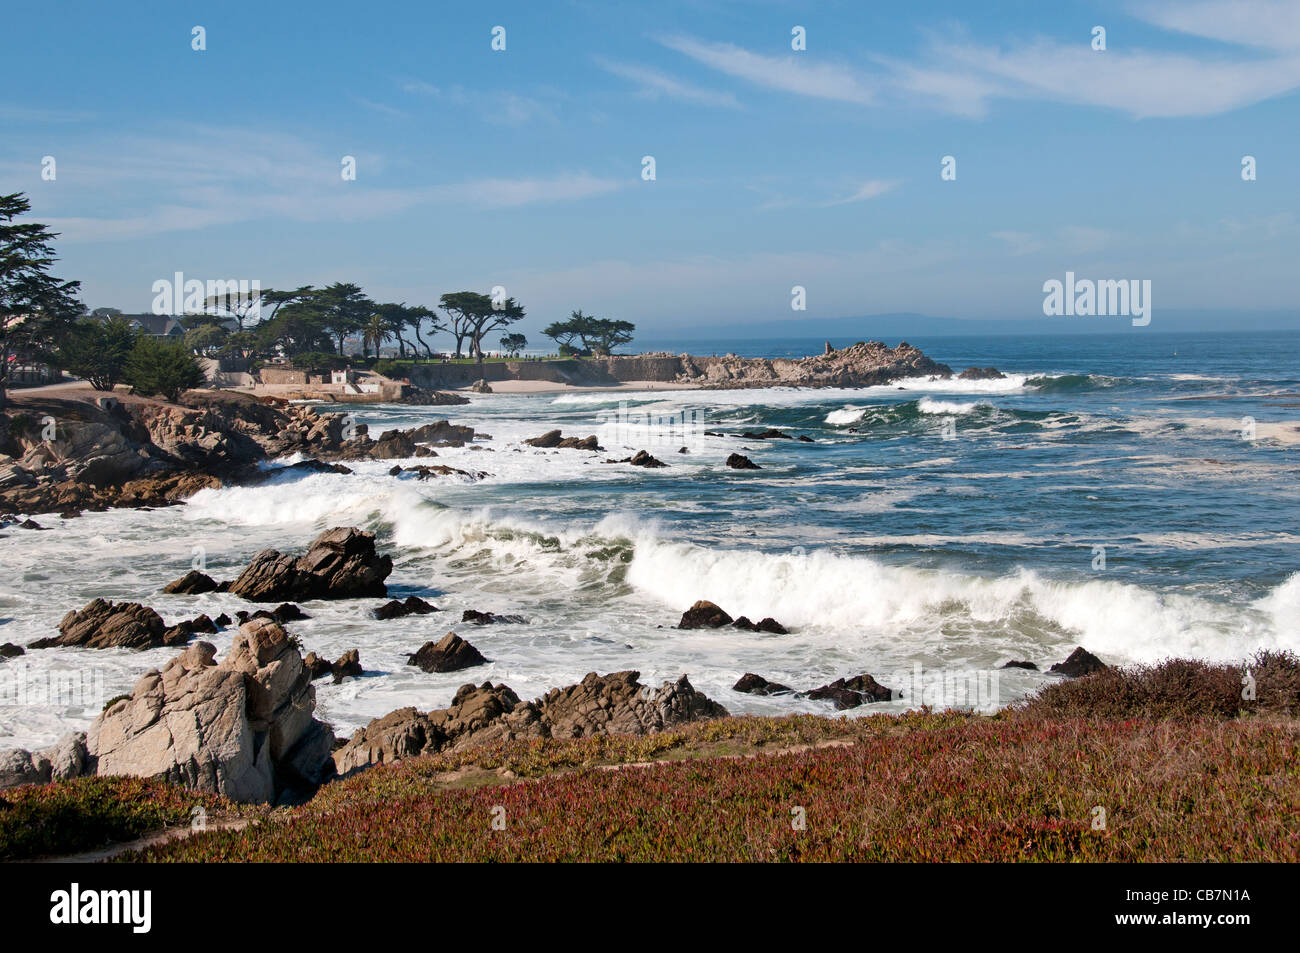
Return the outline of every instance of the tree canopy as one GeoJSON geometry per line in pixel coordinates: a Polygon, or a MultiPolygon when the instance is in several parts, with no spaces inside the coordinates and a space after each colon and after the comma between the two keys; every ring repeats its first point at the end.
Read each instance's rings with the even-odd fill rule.
{"type": "Polygon", "coordinates": [[[9,376],[18,364],[53,361],[58,343],[69,333],[75,321],[86,311],[78,298],[80,282],[63,281],[49,274],[54,262],[53,240],[58,236],[44,225],[33,223],[15,223],[14,219],[30,211],[30,203],[22,193],[0,194],[0,407],[4,407],[9,376]]]}

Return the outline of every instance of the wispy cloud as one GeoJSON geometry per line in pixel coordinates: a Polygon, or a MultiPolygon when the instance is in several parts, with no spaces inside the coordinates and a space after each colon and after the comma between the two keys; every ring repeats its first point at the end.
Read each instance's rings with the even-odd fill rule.
{"type": "Polygon", "coordinates": [[[862,183],[849,195],[824,203],[827,207],[854,203],[874,199],[891,191],[898,186],[899,182],[892,180],[873,179],[862,183]]]}
{"type": "Polygon", "coordinates": [[[684,36],[660,38],[660,43],[718,72],[762,87],[811,98],[868,106],[917,106],[973,118],[984,116],[998,99],[1034,100],[1105,108],[1140,118],[1212,117],[1300,89],[1300,3],[1271,0],[1207,0],[1191,3],[1160,1],[1135,6],[1133,15],[1164,30],[1222,41],[1229,49],[1212,53],[1171,52],[1113,45],[1105,51],[1094,51],[1086,38],[1065,42],[1043,37],[1002,45],[930,38],[913,58],[870,53],[862,67],[814,60],[803,54],[768,56],[727,43],[711,43],[684,36]]]}
{"type": "Polygon", "coordinates": [[[475,111],[483,121],[500,125],[521,125],[538,120],[555,121],[557,117],[554,106],[540,98],[511,91],[473,90],[457,84],[447,87],[440,87],[421,80],[405,80],[400,83],[400,88],[407,93],[475,111]]]}
{"type": "Polygon", "coordinates": [[[373,185],[366,179],[384,166],[381,156],[357,154],[358,181],[343,181],[340,175],[340,158],[294,136],[194,126],[178,138],[148,137],[117,140],[110,151],[78,157],[78,174],[58,196],[80,210],[93,207],[108,187],[131,211],[126,214],[59,216],[57,206],[42,217],[68,241],[128,240],[156,234],[275,219],[309,222],[350,222],[380,218],[425,205],[468,205],[485,209],[507,209],[539,204],[577,201],[612,193],[625,183],[584,172],[563,172],[548,176],[485,177],[449,183],[389,187],[373,185]],[[242,144],[235,153],[213,146],[235,138],[242,144]]]}
{"type": "Polygon", "coordinates": [[[876,100],[875,92],[858,72],[848,67],[810,58],[800,54],[779,57],[762,55],[728,43],[707,43],[685,36],[671,36],[658,39],[663,45],[723,73],[772,89],[814,98],[865,105],[873,104],[876,100]]]}
{"type": "Polygon", "coordinates": [[[733,93],[717,91],[696,86],[649,67],[613,61],[601,56],[595,56],[595,61],[601,68],[612,74],[628,80],[639,86],[638,94],[649,99],[667,98],[699,105],[738,108],[740,104],[733,93]]]}
{"type": "Polygon", "coordinates": [[[387,104],[371,100],[356,95],[352,95],[348,98],[353,102],[358,104],[369,110],[391,118],[406,118],[407,114],[402,110],[387,104]]]}

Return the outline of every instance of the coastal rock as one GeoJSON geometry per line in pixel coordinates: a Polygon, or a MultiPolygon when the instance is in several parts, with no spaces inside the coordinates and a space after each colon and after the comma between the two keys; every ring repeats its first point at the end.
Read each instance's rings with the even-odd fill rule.
{"type": "Polygon", "coordinates": [[[739,435],[743,439],[758,439],[762,440],[771,439],[780,439],[789,440],[794,439],[791,435],[779,430],[772,428],[757,432],[746,431],[739,435]]]}
{"type": "Polygon", "coordinates": [[[714,603],[706,600],[699,600],[682,615],[677,627],[683,629],[717,628],[733,624],[733,619],[727,613],[714,603]]]}
{"type": "Polygon", "coordinates": [[[396,476],[403,472],[415,474],[417,479],[422,481],[437,476],[457,476],[464,477],[472,481],[479,480],[489,475],[485,472],[472,472],[443,465],[418,465],[411,467],[403,468],[399,466],[392,468],[389,472],[389,476],[396,476]]]}
{"type": "Polygon", "coordinates": [[[217,665],[213,645],[198,641],[158,670],[148,672],[137,681],[130,697],[110,705],[92,724],[87,743],[89,756],[97,760],[97,773],[160,778],[196,790],[212,792],[243,802],[271,802],[284,793],[312,788],[332,765],[328,758],[334,737],[328,726],[314,719],[315,695],[308,672],[295,645],[279,624],[258,618],[242,625],[226,658],[217,665]]]}
{"type": "MultiPolygon", "coordinates": [[[[444,419],[432,422],[413,429],[408,433],[415,442],[447,446],[461,446],[473,440],[475,436],[474,428],[469,426],[455,425],[444,419]]],[[[467,399],[461,398],[467,403],[467,399]]]]}
{"type": "Polygon", "coordinates": [[[404,617],[413,614],[423,615],[439,611],[437,607],[416,596],[412,595],[403,600],[392,600],[374,610],[373,614],[376,619],[385,620],[404,617]]]}
{"type": "Polygon", "coordinates": [[[726,460],[726,466],[733,469],[752,470],[763,469],[746,456],[738,453],[731,453],[726,460]]]}
{"type": "Polygon", "coordinates": [[[364,674],[359,659],[359,650],[351,649],[344,652],[331,666],[330,671],[334,684],[339,684],[347,677],[359,677],[364,674]]]}
{"type": "Polygon", "coordinates": [[[331,675],[333,667],[329,660],[318,656],[314,651],[304,657],[303,664],[309,675],[310,680],[315,681],[331,675]]]}
{"type": "Polygon", "coordinates": [[[469,404],[470,400],[462,395],[441,391],[431,390],[415,385],[405,385],[402,396],[391,402],[400,404],[420,406],[444,406],[469,404]]]}
{"type": "Polygon", "coordinates": [[[0,790],[28,784],[44,784],[57,780],[67,780],[94,773],[94,761],[87,752],[86,736],[85,732],[72,732],[63,736],[48,748],[33,752],[22,749],[11,749],[0,751],[0,790]]]}
{"type": "Polygon", "coordinates": [[[755,624],[745,616],[741,616],[732,623],[735,628],[759,632],[765,632],[775,634],[788,634],[788,630],[781,624],[771,617],[766,617],[755,624]]]}
{"type": "Polygon", "coordinates": [[[218,583],[206,574],[196,570],[190,570],[186,574],[163,587],[162,592],[169,594],[200,594],[218,590],[218,583]]]}
{"type": "Polygon", "coordinates": [[[890,701],[894,695],[893,691],[881,685],[869,674],[861,674],[848,679],[842,678],[807,693],[806,697],[816,700],[830,699],[834,702],[836,710],[852,709],[869,702],[890,701]]]}
{"type": "Polygon", "coordinates": [[[976,380],[1003,379],[1006,375],[992,367],[978,368],[980,367],[969,367],[962,371],[957,377],[962,380],[976,380]]]}
{"type": "Polygon", "coordinates": [[[480,379],[470,386],[471,391],[482,394],[490,394],[494,392],[492,388],[485,379],[480,379]]]}
{"type": "Polygon", "coordinates": [[[453,632],[449,632],[438,642],[428,641],[416,652],[408,657],[407,664],[416,666],[426,673],[438,673],[456,671],[489,662],[474,646],[453,632]]]}
{"type": "Polygon", "coordinates": [[[570,437],[564,438],[561,430],[553,430],[535,438],[527,439],[523,442],[530,446],[546,449],[574,449],[594,451],[600,451],[605,449],[598,444],[597,437],[593,435],[583,438],[570,437]]]}
{"type": "Polygon", "coordinates": [[[605,463],[625,463],[646,468],[664,468],[669,465],[657,459],[646,451],[642,450],[630,457],[617,460],[606,460],[605,463]]]}
{"type": "Polygon", "coordinates": [[[167,627],[161,617],[151,608],[138,603],[114,603],[96,598],[80,610],[70,610],[59,623],[59,636],[37,640],[28,646],[34,649],[73,646],[98,649],[109,648],[129,648],[140,650],[182,644],[193,634],[184,626],[167,627]]]}
{"type": "Polygon", "coordinates": [[[0,646],[0,661],[24,655],[26,650],[22,647],[11,643],[5,643],[0,646]]]}
{"type": "Polygon", "coordinates": [[[999,667],[1002,669],[1021,669],[1038,671],[1038,667],[1034,662],[1021,660],[1012,660],[999,667]]]}
{"type": "Polygon", "coordinates": [[[255,602],[271,602],[281,600],[335,599],[384,596],[388,593],[384,581],[392,571],[391,557],[376,555],[373,534],[350,527],[337,527],[320,534],[310,545],[305,556],[295,558],[270,549],[259,551],[249,565],[229,587],[231,593],[255,602]]]}
{"type": "Polygon", "coordinates": [[[573,738],[604,734],[647,734],[696,720],[726,716],[727,710],[694,689],[685,675],[652,691],[639,683],[639,672],[627,671],[602,676],[590,672],[579,684],[553,690],[534,702],[522,702],[508,686],[486,682],[481,685],[466,684],[459,689],[448,708],[423,714],[412,707],[393,712],[358,730],[346,744],[334,752],[335,766],[340,775],[375,764],[449,749],[463,749],[495,741],[522,738],[573,738]]]}
{"type": "Polygon", "coordinates": [[[523,617],[518,615],[496,614],[489,612],[482,612],[467,608],[462,615],[462,622],[478,625],[499,624],[526,624],[527,620],[523,617]]]}
{"type": "Polygon", "coordinates": [[[1049,668],[1050,672],[1072,678],[1082,677],[1105,669],[1109,667],[1098,658],[1081,647],[1077,647],[1064,662],[1054,664],[1049,668]]]}
{"type": "Polygon", "coordinates": [[[775,695],[794,694],[794,690],[782,684],[771,682],[753,673],[745,673],[733,687],[733,690],[742,693],[764,696],[775,695]]]}

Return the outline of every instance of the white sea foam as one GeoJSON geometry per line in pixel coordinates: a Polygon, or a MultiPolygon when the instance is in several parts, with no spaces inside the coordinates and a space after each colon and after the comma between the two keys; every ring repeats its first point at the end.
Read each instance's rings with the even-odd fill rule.
{"type": "Polygon", "coordinates": [[[973,412],[979,407],[991,406],[985,402],[957,402],[934,400],[924,396],[918,402],[917,406],[919,411],[926,414],[955,415],[963,415],[973,412]]]}

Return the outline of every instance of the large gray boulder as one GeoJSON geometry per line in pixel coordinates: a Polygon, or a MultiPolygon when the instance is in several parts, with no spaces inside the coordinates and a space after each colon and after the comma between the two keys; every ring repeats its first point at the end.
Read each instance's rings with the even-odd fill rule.
{"type": "Polygon", "coordinates": [[[195,643],[159,670],[143,675],[128,698],[111,705],[91,726],[87,740],[88,754],[97,760],[97,773],[161,778],[189,788],[216,793],[241,802],[269,802],[319,783],[328,767],[333,731],[313,717],[316,694],[298,649],[278,623],[258,617],[243,624],[227,657],[218,664],[211,643],[195,643]]]}

